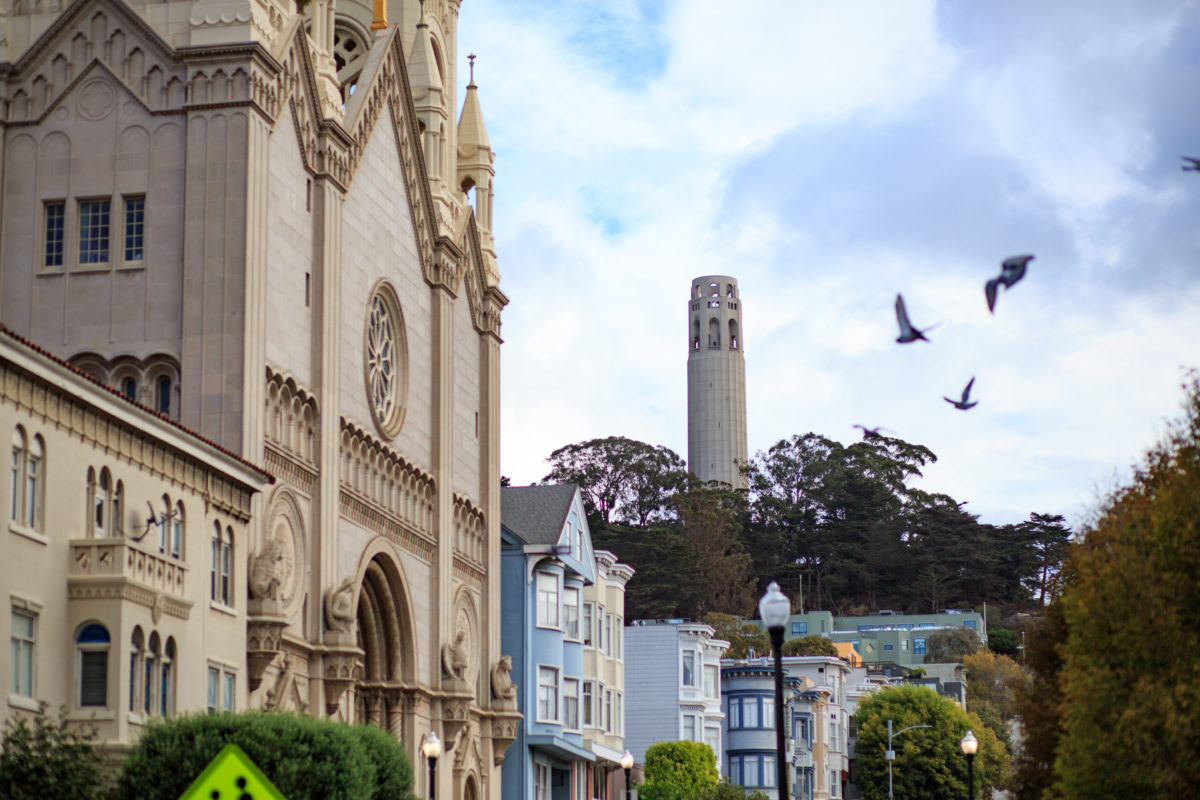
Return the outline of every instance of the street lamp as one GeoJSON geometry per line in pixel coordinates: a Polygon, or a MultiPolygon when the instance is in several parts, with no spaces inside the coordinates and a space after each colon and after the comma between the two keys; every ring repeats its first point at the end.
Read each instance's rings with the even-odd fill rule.
{"type": "Polygon", "coordinates": [[[968,730],[960,742],[960,746],[966,758],[967,764],[968,800],[974,800],[973,769],[973,762],[978,746],[978,741],[972,731],[968,730]]]}
{"type": "Polygon", "coordinates": [[[435,732],[430,731],[426,736],[422,746],[422,751],[428,760],[429,770],[429,800],[436,800],[436,762],[442,751],[442,744],[440,739],[435,732]]]}
{"type": "Polygon", "coordinates": [[[932,726],[926,724],[910,726],[900,730],[894,734],[892,730],[893,722],[890,718],[887,722],[888,728],[888,743],[885,758],[888,768],[888,796],[889,800],[893,800],[892,766],[895,759],[895,752],[892,746],[892,739],[910,730],[920,728],[928,728],[932,726]]]}
{"type": "Polygon", "coordinates": [[[784,627],[788,620],[791,610],[789,599],[781,592],[778,584],[773,580],[768,586],[767,591],[759,602],[760,617],[768,629],[774,653],[775,671],[775,717],[777,761],[777,788],[779,800],[788,800],[787,763],[785,749],[782,652],[784,627]]]}
{"type": "Polygon", "coordinates": [[[619,764],[625,770],[626,785],[625,794],[626,800],[630,800],[631,796],[631,770],[634,763],[634,756],[627,750],[621,758],[619,764]]]}

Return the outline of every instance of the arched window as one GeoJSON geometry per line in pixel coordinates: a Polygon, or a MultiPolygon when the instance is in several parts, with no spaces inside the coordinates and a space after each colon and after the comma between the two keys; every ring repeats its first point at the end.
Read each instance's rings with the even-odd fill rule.
{"type": "Polygon", "coordinates": [[[137,397],[137,383],[135,379],[131,377],[127,377],[122,382],[121,389],[122,393],[127,400],[136,401],[137,397]]]}
{"type": "Polygon", "coordinates": [[[113,490],[111,508],[111,518],[109,527],[110,535],[114,537],[118,537],[123,536],[124,530],[124,522],[123,515],[124,511],[123,494],[123,483],[118,480],[113,490]]]}
{"type": "Polygon", "coordinates": [[[734,292],[732,284],[726,284],[726,297],[734,297],[734,292]]]}
{"type": "Polygon", "coordinates": [[[708,346],[711,348],[720,347],[720,328],[718,320],[715,318],[711,318],[709,324],[709,339],[708,346]]]}
{"type": "Polygon", "coordinates": [[[92,623],[82,627],[76,638],[78,655],[79,691],[79,706],[84,707],[103,707],[107,705],[108,659],[110,644],[110,637],[108,631],[103,625],[92,623]]]}
{"type": "Polygon", "coordinates": [[[103,468],[100,473],[98,482],[95,489],[93,499],[93,531],[95,537],[103,537],[108,535],[108,525],[111,484],[111,475],[107,468],[103,468]]]}
{"type": "Polygon", "coordinates": [[[129,662],[129,710],[134,713],[138,707],[138,703],[141,671],[145,653],[145,640],[141,627],[137,625],[133,631],[131,639],[131,648],[129,662]]]}
{"type": "Polygon", "coordinates": [[[184,511],[183,504],[180,502],[175,505],[174,514],[169,521],[170,528],[169,547],[169,554],[176,559],[182,559],[184,556],[184,511]]]}
{"type": "Polygon", "coordinates": [[[222,534],[220,523],[214,523],[214,531],[212,543],[211,558],[210,599],[228,606],[233,606],[233,569],[233,534],[231,528],[226,528],[226,533],[222,534]]]}
{"type": "Polygon", "coordinates": [[[738,326],[736,320],[730,320],[728,324],[729,328],[730,345],[731,349],[738,349],[738,326]]]}
{"type": "Polygon", "coordinates": [[[44,447],[41,437],[36,435],[29,439],[21,425],[14,429],[12,440],[11,476],[10,483],[10,521],[31,529],[40,529],[42,520],[41,508],[44,465],[43,463],[44,447]]]}
{"type": "Polygon", "coordinates": [[[170,551],[170,526],[173,521],[172,514],[172,505],[169,497],[165,495],[162,498],[161,510],[159,513],[159,523],[158,527],[159,541],[159,554],[168,555],[170,551]]]}
{"type": "Polygon", "coordinates": [[[700,349],[700,324],[698,319],[694,319],[692,327],[692,338],[691,345],[692,349],[700,349]]]}
{"type": "Polygon", "coordinates": [[[170,416],[172,407],[171,399],[172,387],[171,377],[163,375],[158,378],[156,382],[156,408],[158,412],[166,416],[170,416]]]}
{"type": "Polygon", "coordinates": [[[157,632],[152,632],[149,640],[149,644],[144,654],[142,678],[143,678],[143,699],[142,708],[145,714],[149,715],[153,713],[156,708],[155,700],[157,685],[157,676],[159,661],[161,654],[161,644],[157,632]]]}
{"type": "Polygon", "coordinates": [[[173,714],[175,705],[174,676],[174,664],[177,657],[175,641],[173,637],[169,637],[162,658],[160,672],[159,703],[159,712],[161,716],[166,717],[173,714]]]}

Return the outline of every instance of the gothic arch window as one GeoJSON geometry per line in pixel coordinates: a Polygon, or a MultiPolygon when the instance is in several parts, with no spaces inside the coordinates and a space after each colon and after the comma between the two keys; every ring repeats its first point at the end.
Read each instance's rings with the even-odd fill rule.
{"type": "Polygon", "coordinates": [[[14,429],[12,438],[10,492],[10,521],[33,530],[40,529],[42,522],[42,507],[44,488],[44,442],[39,435],[27,436],[25,429],[18,425],[14,429]]]}
{"type": "Polygon", "coordinates": [[[137,381],[132,377],[125,377],[121,383],[121,392],[126,399],[132,402],[136,402],[137,398],[137,381]]]}
{"type": "Polygon", "coordinates": [[[211,550],[210,600],[232,608],[234,599],[233,590],[233,533],[230,527],[223,533],[219,522],[215,522],[211,550]]]}
{"type": "Polygon", "coordinates": [[[107,628],[97,623],[91,623],[82,627],[76,637],[76,666],[78,677],[78,705],[82,707],[107,707],[108,661],[110,646],[110,637],[107,628]]]}
{"type": "Polygon", "coordinates": [[[152,632],[146,649],[144,653],[142,677],[142,711],[149,716],[156,710],[156,703],[159,667],[161,656],[161,641],[157,632],[152,632]]]}
{"type": "Polygon", "coordinates": [[[156,382],[155,395],[155,407],[158,412],[166,416],[171,416],[171,406],[172,382],[170,377],[163,375],[158,378],[156,382]]]}
{"type": "Polygon", "coordinates": [[[129,695],[128,707],[130,712],[136,712],[138,707],[139,691],[141,684],[142,665],[145,657],[145,638],[140,626],[135,626],[131,638],[129,664],[129,683],[128,687],[129,695]]]}
{"type": "Polygon", "coordinates": [[[165,718],[174,712],[175,702],[174,677],[175,671],[174,665],[177,657],[176,644],[173,636],[168,638],[160,661],[158,695],[159,706],[158,713],[165,718]]]}
{"type": "Polygon", "coordinates": [[[364,341],[364,371],[369,403],[376,426],[384,437],[390,439],[397,435],[403,422],[407,387],[407,355],[406,332],[402,313],[395,291],[389,283],[381,282],[376,288],[368,305],[364,341]]]}

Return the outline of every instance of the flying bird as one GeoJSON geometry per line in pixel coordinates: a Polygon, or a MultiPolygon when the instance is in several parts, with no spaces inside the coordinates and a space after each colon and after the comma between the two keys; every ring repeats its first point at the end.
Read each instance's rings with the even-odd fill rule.
{"type": "Polygon", "coordinates": [[[884,438],[888,438],[881,432],[885,431],[892,432],[885,428],[879,427],[870,428],[856,423],[853,427],[862,430],[863,441],[871,441],[884,438]]]}
{"type": "Polygon", "coordinates": [[[975,379],[973,376],[962,392],[961,399],[957,401],[945,396],[945,400],[953,405],[960,410],[967,410],[977,405],[979,401],[970,402],[969,398],[975,379]]]}
{"type": "MultiPolygon", "coordinates": [[[[909,343],[918,340],[929,341],[923,331],[912,326],[908,318],[903,298],[901,294],[897,294],[895,305],[896,315],[900,330],[900,336],[895,340],[899,343],[909,343]]],[[[924,329],[929,330],[934,326],[924,329]]]]}
{"type": "Polygon", "coordinates": [[[985,284],[985,294],[989,310],[993,314],[999,288],[1002,284],[1007,289],[1014,285],[1024,277],[1029,262],[1034,259],[1034,255],[1026,254],[1006,258],[1001,265],[1001,274],[996,278],[988,280],[985,284]]]}
{"type": "Polygon", "coordinates": [[[1200,159],[1186,156],[1182,156],[1183,160],[1188,163],[1180,167],[1184,171],[1195,171],[1200,172],[1200,159]]]}

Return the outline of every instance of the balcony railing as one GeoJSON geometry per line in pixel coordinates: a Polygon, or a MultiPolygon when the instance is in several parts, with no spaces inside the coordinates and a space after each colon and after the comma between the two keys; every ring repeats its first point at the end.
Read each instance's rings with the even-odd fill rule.
{"type": "Polygon", "coordinates": [[[174,559],[144,550],[127,540],[119,538],[74,539],[70,543],[71,561],[69,578],[108,578],[121,577],[174,596],[183,597],[185,593],[186,566],[174,559]]]}

